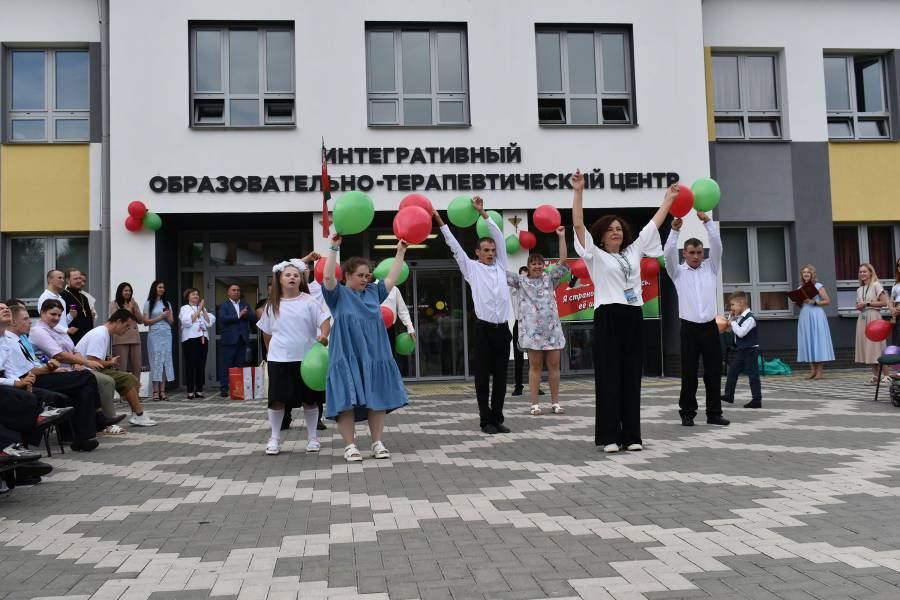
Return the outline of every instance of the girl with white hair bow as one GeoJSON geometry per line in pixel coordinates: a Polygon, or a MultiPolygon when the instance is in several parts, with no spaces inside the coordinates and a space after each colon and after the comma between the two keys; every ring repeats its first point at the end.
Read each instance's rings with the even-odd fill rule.
{"type": "Polygon", "coordinates": [[[272,433],[265,450],[267,456],[280,454],[282,424],[286,408],[297,408],[303,406],[308,438],[307,453],[317,453],[321,446],[317,433],[318,405],[324,394],[307,387],[301,376],[301,364],[303,357],[316,341],[327,344],[330,327],[329,317],[320,304],[310,296],[306,278],[307,266],[303,260],[295,258],[273,265],[273,284],[267,303],[257,324],[267,348],[269,385],[268,398],[268,418],[272,433]]]}

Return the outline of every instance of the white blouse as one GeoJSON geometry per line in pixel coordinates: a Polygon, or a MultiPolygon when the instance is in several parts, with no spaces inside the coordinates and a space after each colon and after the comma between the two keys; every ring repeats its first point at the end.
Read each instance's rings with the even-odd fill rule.
{"type": "Polygon", "coordinates": [[[642,255],[656,257],[663,254],[659,233],[655,225],[652,221],[643,227],[636,239],[621,253],[613,254],[595,246],[589,231],[585,230],[585,245],[581,245],[576,234],[574,241],[575,252],[583,258],[588,268],[595,287],[594,296],[594,307],[611,304],[622,304],[642,307],[642,284],[640,272],[640,262],[642,255]],[[625,291],[631,289],[636,299],[632,302],[628,302],[625,291]]]}
{"type": "Polygon", "coordinates": [[[215,317],[211,312],[207,311],[206,317],[200,316],[195,320],[191,319],[194,314],[199,312],[199,307],[188,304],[182,306],[180,310],[179,317],[181,328],[181,340],[186,341],[190,339],[204,337],[208,339],[210,336],[208,332],[209,328],[213,326],[215,322],[215,317]]]}

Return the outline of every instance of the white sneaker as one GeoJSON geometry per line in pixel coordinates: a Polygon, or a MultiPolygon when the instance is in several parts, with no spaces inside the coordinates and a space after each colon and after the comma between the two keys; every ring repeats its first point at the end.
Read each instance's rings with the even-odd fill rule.
{"type": "Polygon", "coordinates": [[[390,453],[383,443],[384,442],[378,441],[373,444],[371,449],[373,457],[377,459],[387,459],[391,457],[390,453]]]}
{"type": "Polygon", "coordinates": [[[265,450],[265,454],[272,456],[280,454],[280,440],[276,438],[270,438],[267,445],[265,450]]]}
{"type": "Polygon", "coordinates": [[[149,427],[157,425],[158,423],[149,418],[145,412],[141,415],[134,414],[130,417],[129,421],[132,425],[144,427],[149,427]]]}
{"type": "Polygon", "coordinates": [[[619,452],[620,448],[619,448],[618,444],[612,443],[614,444],[609,444],[605,446],[604,445],[603,451],[606,453],[615,453],[619,452]]]}
{"type": "Polygon", "coordinates": [[[309,440],[307,445],[306,452],[312,454],[319,453],[321,446],[319,439],[312,439],[314,440],[309,440]]]}
{"type": "Polygon", "coordinates": [[[644,449],[643,448],[642,444],[636,443],[632,443],[632,444],[627,445],[626,450],[631,451],[641,451],[644,449]]]}

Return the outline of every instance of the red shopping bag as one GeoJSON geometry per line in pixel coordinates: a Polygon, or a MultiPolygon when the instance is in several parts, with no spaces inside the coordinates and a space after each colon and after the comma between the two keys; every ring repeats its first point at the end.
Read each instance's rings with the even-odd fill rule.
{"type": "Polygon", "coordinates": [[[244,374],[245,368],[229,368],[228,373],[230,396],[231,400],[243,400],[252,399],[252,393],[249,398],[245,395],[244,374]]]}

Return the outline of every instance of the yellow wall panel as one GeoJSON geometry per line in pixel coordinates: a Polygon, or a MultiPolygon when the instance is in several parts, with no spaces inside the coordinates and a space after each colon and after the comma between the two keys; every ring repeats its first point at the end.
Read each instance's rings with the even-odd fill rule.
{"type": "Polygon", "coordinates": [[[56,232],[87,231],[89,227],[90,185],[90,168],[89,145],[5,145],[0,148],[0,229],[4,232],[56,232]]]}
{"type": "Polygon", "coordinates": [[[856,221],[860,222],[881,221],[900,221],[900,143],[885,142],[881,143],[836,143],[829,143],[829,157],[833,221],[856,221]]]}
{"type": "Polygon", "coordinates": [[[704,47],[705,82],[706,86],[706,103],[707,115],[708,137],[708,141],[715,141],[716,137],[715,132],[714,105],[713,73],[712,62],[712,51],[711,47],[704,47]]]}

